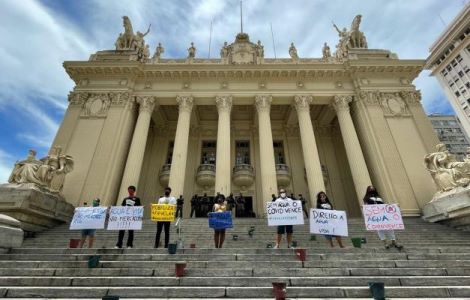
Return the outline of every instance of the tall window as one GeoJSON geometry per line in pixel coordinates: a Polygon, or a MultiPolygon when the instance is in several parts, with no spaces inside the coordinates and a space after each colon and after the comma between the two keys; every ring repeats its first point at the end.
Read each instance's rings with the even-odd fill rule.
{"type": "Polygon", "coordinates": [[[203,141],[202,143],[201,160],[201,164],[210,164],[215,165],[216,163],[216,141],[203,141]]]}
{"type": "Polygon", "coordinates": [[[275,160],[276,165],[277,164],[285,164],[285,158],[283,142],[281,141],[274,141],[273,144],[275,160]]]}
{"type": "Polygon", "coordinates": [[[245,164],[251,164],[250,153],[250,145],[249,141],[236,141],[235,144],[235,156],[236,154],[235,163],[236,165],[245,164]]]}
{"type": "Polygon", "coordinates": [[[168,147],[166,162],[166,164],[170,164],[172,163],[172,159],[174,146],[174,141],[170,141],[168,147]]]}

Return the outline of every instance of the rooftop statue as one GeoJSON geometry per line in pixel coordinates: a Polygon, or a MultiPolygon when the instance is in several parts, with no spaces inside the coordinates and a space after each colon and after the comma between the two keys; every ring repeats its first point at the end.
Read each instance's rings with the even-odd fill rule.
{"type": "Polygon", "coordinates": [[[289,53],[290,57],[294,60],[298,60],[299,58],[296,47],[295,47],[293,42],[292,42],[289,48],[289,53]]]}
{"type": "Polygon", "coordinates": [[[345,26],[341,31],[335,23],[333,23],[333,27],[335,28],[338,33],[339,37],[339,41],[336,47],[336,58],[342,58],[347,57],[348,50],[355,48],[368,48],[366,38],[363,32],[359,30],[360,24],[362,19],[362,15],[357,15],[352,22],[351,28],[349,32],[345,26]]]}
{"type": "Polygon", "coordinates": [[[470,148],[467,148],[467,155],[462,162],[456,160],[454,155],[450,154],[446,148],[445,144],[438,144],[436,147],[436,152],[428,154],[424,158],[425,166],[430,173],[438,188],[439,192],[445,192],[450,191],[458,187],[465,187],[469,185],[470,181],[470,148]]]}
{"type": "Polygon", "coordinates": [[[61,153],[61,147],[53,147],[51,150],[49,155],[39,160],[36,159],[36,151],[30,150],[26,159],[15,163],[15,166],[8,180],[9,183],[18,184],[32,183],[51,192],[57,193],[61,191],[62,189],[66,174],[72,172],[74,164],[72,157],[61,153]]]}
{"type": "Polygon", "coordinates": [[[120,33],[115,43],[116,50],[134,50],[138,52],[138,60],[144,62],[147,60],[150,55],[149,50],[145,43],[144,37],[150,32],[151,23],[145,33],[138,31],[134,34],[132,25],[130,20],[127,16],[123,16],[123,21],[124,33],[120,33]]]}
{"type": "Polygon", "coordinates": [[[194,48],[194,44],[195,43],[191,42],[191,46],[188,49],[188,59],[190,59],[195,58],[196,50],[195,46],[194,48]]]}
{"type": "Polygon", "coordinates": [[[164,52],[165,50],[163,46],[162,46],[160,42],[159,42],[154,55],[153,58],[157,60],[160,60],[161,56],[164,52]]]}
{"type": "Polygon", "coordinates": [[[322,50],[322,58],[326,60],[327,59],[330,57],[331,57],[331,53],[330,48],[326,42],[325,42],[323,47],[322,50]]]}

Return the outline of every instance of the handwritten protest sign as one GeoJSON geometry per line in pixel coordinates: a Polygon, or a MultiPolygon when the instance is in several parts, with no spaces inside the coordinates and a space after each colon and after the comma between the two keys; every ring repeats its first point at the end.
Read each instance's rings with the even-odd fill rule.
{"type": "Polygon", "coordinates": [[[77,207],[70,225],[70,230],[93,229],[103,229],[106,217],[106,213],[107,207],[77,207]]]}
{"type": "Polygon", "coordinates": [[[151,220],[154,221],[165,221],[170,222],[174,221],[175,217],[176,205],[170,204],[152,204],[151,215],[151,220]]]}
{"type": "Polygon", "coordinates": [[[376,230],[399,230],[404,229],[404,226],[400,210],[397,204],[378,204],[374,205],[363,205],[363,212],[366,228],[366,229],[371,231],[376,230]]]}
{"type": "Polygon", "coordinates": [[[231,211],[226,211],[228,212],[213,212],[208,214],[209,218],[209,227],[215,229],[224,229],[231,228],[233,227],[232,220],[231,211]]]}
{"type": "Polygon", "coordinates": [[[144,211],[143,206],[114,206],[110,208],[110,212],[108,222],[107,230],[142,230],[142,225],[143,213],[144,211]]]}
{"type": "Polygon", "coordinates": [[[276,200],[277,201],[267,203],[266,208],[268,219],[268,226],[289,225],[300,225],[304,224],[303,214],[301,201],[297,200],[292,201],[276,200]]]}
{"type": "Polygon", "coordinates": [[[310,233],[317,234],[329,235],[342,236],[348,236],[348,228],[346,212],[344,211],[331,210],[317,209],[310,209],[310,233]]]}

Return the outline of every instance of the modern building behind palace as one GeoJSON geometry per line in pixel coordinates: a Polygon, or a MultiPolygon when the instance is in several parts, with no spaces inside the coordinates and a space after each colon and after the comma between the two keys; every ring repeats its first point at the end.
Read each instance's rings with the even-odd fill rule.
{"type": "MultiPolygon", "coordinates": [[[[145,34],[133,30],[130,19],[123,17],[124,31],[116,41],[116,50],[99,51],[87,61],[66,61],[63,66],[76,85],[69,97],[69,105],[52,147],[60,147],[75,159],[75,169],[66,179],[63,194],[70,203],[79,205],[94,197],[100,197],[105,205],[114,204],[125,195],[127,186],[135,185],[145,205],[155,201],[167,185],[172,186],[174,196],[184,195],[187,206],[192,195],[242,193],[247,201],[246,209],[263,216],[265,203],[282,187],[297,195],[302,194],[313,204],[318,191],[327,191],[337,209],[345,210],[352,216],[359,215],[363,195],[367,186],[373,183],[387,201],[399,203],[404,214],[417,215],[436,191],[430,175],[423,165],[423,157],[433,150],[438,140],[421,104],[421,95],[412,84],[425,64],[425,60],[403,60],[388,50],[373,49],[373,45],[367,45],[366,34],[360,31],[361,16],[357,16],[348,30],[338,30],[339,41],[334,52],[325,42],[322,58],[300,58],[293,43],[289,49],[290,59],[276,59],[264,57],[263,43],[250,41],[248,34],[242,32],[220,50],[221,59],[200,59],[194,45],[188,45],[188,57],[176,59],[165,58],[164,46],[159,45],[152,56],[144,40],[145,34]]],[[[110,20],[118,26],[120,20],[110,20]]]]}

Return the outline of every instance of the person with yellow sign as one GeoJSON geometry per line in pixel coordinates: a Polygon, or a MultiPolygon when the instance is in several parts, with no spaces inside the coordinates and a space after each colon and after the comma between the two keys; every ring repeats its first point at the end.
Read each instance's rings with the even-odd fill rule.
{"type": "Polygon", "coordinates": [[[159,198],[158,203],[159,205],[163,204],[164,205],[171,205],[173,206],[171,212],[171,217],[170,221],[157,221],[157,228],[156,237],[155,241],[154,248],[158,248],[160,240],[161,233],[164,228],[165,234],[165,243],[164,248],[168,248],[169,241],[170,237],[170,228],[171,220],[173,220],[175,215],[174,211],[175,211],[176,206],[177,202],[175,198],[176,197],[170,196],[171,191],[171,187],[165,187],[164,197],[159,198]]]}

